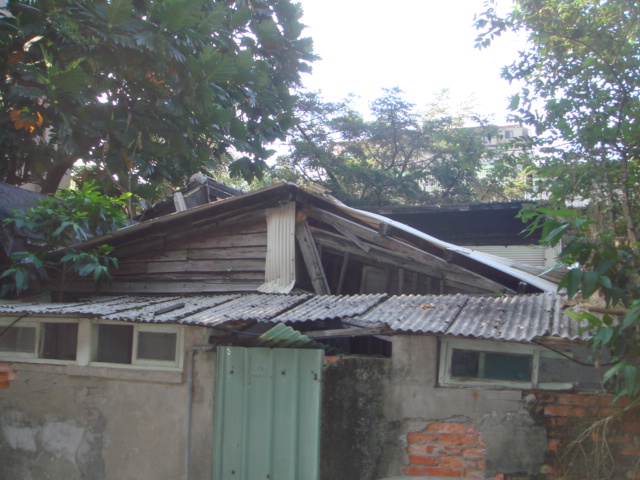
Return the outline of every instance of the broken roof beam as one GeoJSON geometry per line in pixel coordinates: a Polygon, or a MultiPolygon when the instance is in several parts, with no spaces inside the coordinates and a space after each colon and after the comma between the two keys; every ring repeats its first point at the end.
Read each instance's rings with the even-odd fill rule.
{"type": "Polygon", "coordinates": [[[307,222],[303,221],[296,225],[296,238],[301,250],[302,256],[314,289],[314,293],[322,295],[327,295],[331,293],[322,266],[319,252],[307,222]]]}
{"type": "MultiPolygon", "coordinates": [[[[381,236],[377,231],[320,209],[311,206],[308,211],[310,216],[315,219],[328,224],[336,223],[361,239],[392,252],[405,255],[412,260],[432,269],[437,272],[446,272],[447,282],[451,281],[475,287],[490,292],[515,293],[512,289],[502,284],[459,266],[452,264],[441,258],[395,238],[387,236],[381,236]]],[[[406,266],[411,270],[416,271],[416,267],[406,266]]]]}
{"type": "Polygon", "coordinates": [[[485,278],[464,272],[455,272],[425,264],[414,259],[407,255],[388,249],[372,245],[369,254],[365,254],[347,240],[337,234],[311,229],[316,242],[327,250],[338,255],[348,253],[351,260],[373,265],[388,265],[394,267],[440,279],[444,277],[446,285],[468,293],[493,293],[497,290],[511,292],[503,286],[485,278]]]}

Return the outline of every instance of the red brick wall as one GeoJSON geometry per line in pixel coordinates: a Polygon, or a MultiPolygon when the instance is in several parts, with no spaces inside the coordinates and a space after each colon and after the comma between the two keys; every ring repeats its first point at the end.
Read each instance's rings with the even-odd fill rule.
{"type": "MultiPolygon", "coordinates": [[[[432,423],[419,432],[412,432],[407,435],[409,461],[410,465],[403,469],[403,473],[408,476],[433,476],[459,478],[484,479],[484,472],[485,468],[484,457],[486,451],[485,446],[479,434],[471,424],[459,423],[432,423]]],[[[495,478],[501,480],[500,475],[495,478]]]]}
{"type": "MultiPolygon", "coordinates": [[[[622,479],[640,479],[640,409],[626,410],[627,402],[620,400],[612,405],[612,396],[540,392],[535,392],[536,402],[530,405],[532,416],[542,422],[547,430],[548,442],[547,467],[544,469],[550,472],[549,477],[555,479],[590,476],[585,472],[567,469],[569,448],[579,434],[599,419],[614,415],[613,419],[608,424],[605,431],[606,449],[612,453],[608,460],[613,471],[611,478],[622,479]]],[[[584,437],[583,447],[587,457],[595,446],[595,442],[602,442],[603,429],[591,431],[584,437]]]]}
{"type": "Polygon", "coordinates": [[[0,363],[0,389],[5,389],[9,388],[11,380],[17,379],[17,375],[13,372],[10,364],[0,363]]]}
{"type": "MultiPolygon", "coordinates": [[[[539,473],[528,478],[555,480],[587,480],[609,478],[617,480],[640,480],[640,409],[623,411],[627,403],[621,400],[612,405],[612,396],[538,392],[533,393],[536,401],[531,401],[532,394],[525,392],[522,397],[527,397],[525,403],[533,418],[546,429],[548,441],[546,464],[541,466],[539,473]],[[618,416],[608,424],[606,432],[607,447],[612,451],[607,464],[607,476],[603,476],[589,467],[580,469],[568,468],[569,458],[566,454],[566,447],[576,440],[576,435],[597,420],[613,414],[618,416]]],[[[514,472],[499,473],[491,477],[485,477],[485,459],[486,447],[480,434],[470,423],[439,422],[428,425],[422,430],[407,434],[407,449],[409,465],[402,469],[405,475],[412,476],[507,480],[513,478],[523,478],[514,472]]],[[[585,436],[587,443],[600,440],[596,432],[585,436]]],[[[584,445],[588,460],[590,453],[590,445],[584,445]]]]}

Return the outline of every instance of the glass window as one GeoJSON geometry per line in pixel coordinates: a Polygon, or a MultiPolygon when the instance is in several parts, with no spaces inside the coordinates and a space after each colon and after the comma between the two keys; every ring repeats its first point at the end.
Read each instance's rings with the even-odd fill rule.
{"type": "Polygon", "coordinates": [[[524,355],[457,349],[453,349],[451,361],[451,376],[460,378],[501,380],[512,381],[530,382],[532,378],[532,355],[524,355]]]}
{"type": "Polygon", "coordinates": [[[41,357],[47,359],[70,360],[76,360],[78,329],[78,323],[44,323],[44,335],[42,352],[41,357]]]}
{"type": "Polygon", "coordinates": [[[176,355],[177,333],[159,332],[139,331],[137,338],[137,359],[148,360],[174,361],[176,355]]]}
{"type": "Polygon", "coordinates": [[[36,345],[36,326],[12,326],[5,331],[6,326],[0,326],[0,332],[4,332],[0,339],[0,352],[23,353],[35,353],[36,345]]]}
{"type": "Polygon", "coordinates": [[[97,361],[100,362],[126,364],[131,364],[132,358],[132,353],[134,326],[130,325],[98,324],[98,330],[97,361]]]}

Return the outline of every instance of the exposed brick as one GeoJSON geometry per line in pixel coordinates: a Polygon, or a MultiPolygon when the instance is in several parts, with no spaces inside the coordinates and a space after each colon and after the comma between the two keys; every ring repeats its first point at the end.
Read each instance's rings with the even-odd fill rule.
{"type": "Polygon", "coordinates": [[[469,425],[466,430],[466,433],[469,434],[477,435],[480,433],[472,426],[474,425],[469,425]]]}
{"type": "Polygon", "coordinates": [[[557,451],[559,446],[559,442],[557,439],[553,439],[548,441],[548,450],[553,451],[557,451]]]}
{"type": "Polygon", "coordinates": [[[462,434],[466,432],[467,428],[466,424],[454,423],[433,423],[428,426],[426,430],[428,432],[443,433],[458,434],[462,434]]]}
{"type": "Polygon", "coordinates": [[[444,445],[443,444],[442,449],[447,455],[461,455],[463,450],[463,448],[459,446],[448,445],[444,445]]]}
{"type": "Polygon", "coordinates": [[[435,456],[410,455],[409,456],[409,460],[411,464],[418,465],[426,465],[433,466],[438,465],[439,457],[435,456]]]}
{"type": "Polygon", "coordinates": [[[463,456],[466,458],[471,458],[480,459],[484,457],[485,453],[486,450],[482,448],[466,448],[465,450],[464,448],[463,456]]]}
{"type": "Polygon", "coordinates": [[[637,422],[625,421],[622,427],[622,431],[626,433],[640,433],[640,422],[637,422]]]}
{"type": "Polygon", "coordinates": [[[435,445],[419,444],[410,444],[407,448],[407,453],[429,454],[440,453],[441,448],[435,445]]]}
{"type": "Polygon", "coordinates": [[[633,443],[634,441],[634,436],[631,434],[624,434],[619,437],[616,440],[617,443],[624,444],[633,443]]]}
{"type": "Polygon", "coordinates": [[[565,417],[568,416],[573,416],[578,417],[586,415],[586,410],[583,408],[576,408],[568,406],[555,406],[551,405],[544,408],[544,413],[545,415],[565,417]]]}
{"type": "Polygon", "coordinates": [[[12,369],[12,365],[7,363],[0,363],[0,372],[4,371],[5,372],[11,371],[12,369]]]}
{"type": "Polygon", "coordinates": [[[407,436],[407,441],[410,443],[430,443],[435,442],[438,436],[436,434],[418,433],[409,433],[407,436]]]}
{"type": "Polygon", "coordinates": [[[10,382],[8,381],[0,381],[0,389],[6,389],[10,387],[10,382]]]}
{"type": "Polygon", "coordinates": [[[485,446],[485,444],[481,437],[479,436],[477,437],[476,438],[476,445],[479,446],[485,446]]]}
{"type": "Polygon", "coordinates": [[[619,452],[623,455],[627,455],[631,456],[640,457],[640,448],[637,447],[633,445],[625,445],[619,452]]]}
{"type": "Polygon", "coordinates": [[[451,457],[443,456],[441,457],[440,458],[440,466],[445,467],[463,468],[463,462],[462,458],[458,457],[451,457]]]}
{"type": "Polygon", "coordinates": [[[500,473],[497,473],[494,477],[495,480],[504,480],[504,474],[500,473]]]}
{"type": "Polygon", "coordinates": [[[451,445],[475,445],[475,437],[471,435],[440,434],[438,439],[440,443],[451,445]]]}
{"type": "Polygon", "coordinates": [[[460,469],[451,468],[433,467],[427,467],[427,475],[433,476],[448,477],[462,477],[464,471],[460,469]]]}
{"type": "Polygon", "coordinates": [[[430,467],[422,466],[418,466],[412,465],[407,467],[403,468],[403,473],[408,476],[422,476],[427,475],[427,468],[429,468],[430,467]]]}
{"type": "Polygon", "coordinates": [[[478,460],[476,463],[476,468],[479,470],[484,470],[486,469],[486,465],[484,460],[478,460]]]}
{"type": "Polygon", "coordinates": [[[477,480],[481,480],[485,479],[484,472],[480,472],[476,470],[466,470],[464,473],[464,478],[472,479],[477,480]]]}

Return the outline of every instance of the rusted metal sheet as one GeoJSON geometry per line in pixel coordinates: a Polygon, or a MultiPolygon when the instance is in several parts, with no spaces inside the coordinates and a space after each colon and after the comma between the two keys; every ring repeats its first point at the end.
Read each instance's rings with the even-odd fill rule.
{"type": "Polygon", "coordinates": [[[305,302],[282,314],[272,319],[273,322],[291,322],[322,321],[332,319],[340,319],[345,320],[365,313],[371,308],[381,302],[388,295],[384,294],[370,294],[368,295],[338,296],[330,295],[321,295],[312,297],[305,302]]]}

